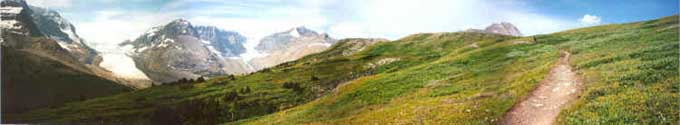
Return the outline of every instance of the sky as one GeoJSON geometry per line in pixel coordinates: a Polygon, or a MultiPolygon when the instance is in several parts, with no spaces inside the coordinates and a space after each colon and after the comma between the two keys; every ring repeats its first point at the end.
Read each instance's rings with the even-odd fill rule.
{"type": "Polygon", "coordinates": [[[75,25],[79,35],[87,40],[94,48],[115,45],[125,40],[134,38],[153,27],[181,18],[189,20],[195,25],[212,25],[227,30],[236,31],[248,37],[250,44],[264,36],[299,26],[304,26],[320,32],[326,33],[335,38],[368,37],[386,38],[394,40],[411,34],[427,32],[453,32],[473,28],[483,28],[490,24],[503,21],[513,23],[525,35],[545,34],[579,27],[647,20],[677,14],[679,5],[677,0],[504,0],[28,0],[29,4],[59,11],[64,17],[75,25]]]}

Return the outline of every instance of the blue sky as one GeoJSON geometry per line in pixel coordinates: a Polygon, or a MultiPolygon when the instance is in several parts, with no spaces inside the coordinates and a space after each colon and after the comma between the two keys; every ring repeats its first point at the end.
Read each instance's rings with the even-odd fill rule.
{"type": "Polygon", "coordinates": [[[196,25],[212,25],[228,30],[236,31],[246,35],[250,41],[255,41],[263,36],[282,31],[298,26],[305,26],[318,31],[328,33],[333,37],[339,38],[358,37],[377,37],[395,39],[411,34],[425,32],[452,32],[464,30],[470,28],[482,28],[492,23],[503,21],[513,23],[526,35],[549,33],[580,27],[616,23],[622,23],[653,19],[678,13],[678,0],[672,0],[507,0],[429,0],[425,1],[405,0],[28,0],[29,4],[45,7],[59,11],[78,28],[79,34],[95,46],[112,45],[137,36],[154,26],[161,25],[177,18],[186,18],[196,25]]]}
{"type": "Polygon", "coordinates": [[[653,19],[665,16],[673,15],[678,13],[679,4],[677,0],[590,0],[586,2],[582,0],[535,0],[537,1],[532,1],[536,10],[548,14],[559,16],[565,18],[581,18],[585,12],[606,19],[606,23],[622,23],[653,19]]]}

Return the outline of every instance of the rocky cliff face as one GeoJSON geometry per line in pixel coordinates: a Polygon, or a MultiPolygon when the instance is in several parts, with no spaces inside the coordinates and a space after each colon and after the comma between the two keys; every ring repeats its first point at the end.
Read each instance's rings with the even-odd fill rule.
{"type": "Polygon", "coordinates": [[[75,27],[70,23],[60,16],[58,12],[38,7],[29,7],[33,12],[31,15],[35,24],[40,31],[40,33],[49,38],[57,41],[58,44],[81,62],[87,64],[98,65],[102,57],[93,49],[85,44],[85,40],[77,35],[75,27]]]}
{"type": "Polygon", "coordinates": [[[76,35],[73,27],[55,12],[49,12],[41,8],[35,8],[29,7],[24,0],[2,0],[0,10],[0,26],[2,58],[2,92],[2,109],[3,119],[6,113],[17,113],[48,106],[56,106],[71,101],[110,95],[131,90],[127,86],[119,84],[111,77],[107,77],[105,71],[95,66],[98,54],[82,42],[83,40],[76,35]]]}
{"type": "Polygon", "coordinates": [[[267,56],[254,58],[248,62],[256,69],[260,69],[273,66],[282,63],[295,60],[307,55],[320,52],[326,49],[337,41],[326,34],[320,34],[312,30],[308,29],[304,27],[297,27],[286,31],[273,34],[261,39],[260,43],[254,48],[261,53],[267,54],[267,56]]]}
{"type": "Polygon", "coordinates": [[[128,55],[132,57],[135,62],[137,68],[143,71],[151,80],[161,82],[167,82],[174,81],[181,78],[193,78],[201,76],[214,76],[218,75],[243,73],[251,71],[247,66],[237,55],[244,52],[243,42],[245,42],[245,37],[235,32],[223,31],[214,27],[194,26],[187,20],[179,19],[165,25],[153,28],[133,41],[124,42],[120,46],[132,48],[128,55]]]}
{"type": "Polygon", "coordinates": [[[10,47],[21,49],[31,48],[36,51],[41,51],[49,53],[54,56],[68,58],[64,60],[69,60],[72,58],[78,63],[89,65],[96,65],[101,61],[101,57],[96,51],[85,44],[83,39],[78,36],[73,25],[60,16],[58,12],[36,7],[29,7],[23,0],[7,0],[1,2],[0,13],[2,15],[2,19],[0,22],[0,27],[3,33],[3,45],[10,47]],[[18,38],[36,38],[39,37],[45,37],[50,39],[59,46],[42,46],[48,43],[37,43],[32,40],[18,38]],[[37,48],[37,44],[41,44],[42,48],[37,48]]]}
{"type": "Polygon", "coordinates": [[[236,32],[222,30],[218,28],[211,26],[196,26],[195,29],[197,32],[198,38],[202,39],[209,42],[217,52],[218,51],[223,57],[234,57],[238,56],[246,51],[243,45],[246,41],[246,37],[236,32]]]}
{"type": "Polygon", "coordinates": [[[483,30],[479,29],[469,29],[465,31],[468,32],[475,32],[488,33],[504,35],[517,36],[522,36],[522,35],[518,28],[516,28],[513,24],[506,22],[503,22],[499,23],[495,23],[487,27],[483,30]]]}
{"type": "MultiPolygon", "coordinates": [[[[23,36],[27,37],[36,36],[42,36],[39,29],[38,29],[33,21],[33,17],[31,16],[33,12],[28,6],[25,1],[21,0],[4,0],[0,2],[0,29],[2,30],[2,34],[11,34],[23,36]]],[[[15,43],[18,41],[4,40],[3,39],[2,44],[8,46],[15,46],[21,43],[15,43]]]]}

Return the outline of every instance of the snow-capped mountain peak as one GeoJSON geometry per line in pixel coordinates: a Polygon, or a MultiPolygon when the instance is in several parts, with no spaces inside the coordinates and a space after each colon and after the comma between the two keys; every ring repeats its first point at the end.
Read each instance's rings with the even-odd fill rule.
{"type": "Polygon", "coordinates": [[[331,38],[326,34],[320,34],[315,31],[309,29],[303,26],[299,27],[292,28],[286,31],[272,34],[261,39],[257,46],[255,46],[255,50],[266,55],[267,56],[254,58],[251,60],[249,60],[250,64],[256,69],[260,69],[276,65],[285,62],[297,59],[302,57],[308,54],[319,52],[327,48],[336,42],[336,40],[331,38]]]}
{"type": "Polygon", "coordinates": [[[153,64],[153,66],[145,65],[138,65],[137,67],[148,75],[150,79],[161,82],[172,81],[181,78],[186,78],[202,76],[222,75],[228,72],[235,73],[246,72],[246,69],[238,65],[244,61],[238,59],[231,59],[245,52],[244,45],[246,38],[237,32],[227,31],[211,26],[194,26],[188,20],[182,19],[178,19],[172,21],[165,25],[152,28],[132,41],[125,42],[120,46],[127,46],[131,44],[132,48],[128,53],[137,64],[153,64]],[[226,72],[225,68],[230,70],[226,72]]]}
{"type": "Polygon", "coordinates": [[[163,32],[169,35],[193,35],[197,34],[192,25],[188,20],[182,19],[177,19],[173,21],[172,21],[163,27],[163,32]]]}
{"type": "Polygon", "coordinates": [[[289,31],[289,35],[291,35],[293,37],[300,37],[301,35],[297,29],[289,31]]]}

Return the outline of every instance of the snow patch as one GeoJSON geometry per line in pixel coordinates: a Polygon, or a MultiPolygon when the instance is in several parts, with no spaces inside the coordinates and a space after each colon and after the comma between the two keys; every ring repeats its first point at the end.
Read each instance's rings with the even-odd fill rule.
{"type": "Polygon", "coordinates": [[[333,45],[329,43],[321,43],[322,46],[329,47],[333,45]]]}
{"type": "Polygon", "coordinates": [[[153,34],[159,30],[161,28],[157,27],[153,27],[155,28],[151,28],[151,29],[146,31],[145,34],[153,34]]]}
{"type": "Polygon", "coordinates": [[[155,35],[155,32],[150,32],[152,33],[147,33],[146,37],[149,38],[155,35]]]}
{"type": "Polygon", "coordinates": [[[103,61],[100,65],[102,67],[110,71],[115,75],[119,77],[128,78],[145,79],[149,79],[141,70],[137,69],[134,62],[131,57],[121,53],[104,53],[103,55],[102,53],[103,61]]]}
{"type": "Polygon", "coordinates": [[[69,46],[71,45],[66,43],[65,43],[61,41],[57,41],[57,42],[60,47],[65,49],[70,52],[71,50],[69,46]]]}
{"type": "Polygon", "coordinates": [[[23,7],[13,7],[7,6],[9,7],[0,7],[0,13],[7,14],[19,14],[23,9],[23,7]]]}
{"type": "Polygon", "coordinates": [[[139,48],[136,49],[135,52],[142,52],[146,50],[147,49],[149,48],[146,46],[145,47],[139,48]]]}
{"type": "Polygon", "coordinates": [[[237,56],[230,56],[232,57],[227,57],[227,59],[236,60],[242,60],[242,58],[237,56]]]}
{"type": "Polygon", "coordinates": [[[210,41],[208,41],[201,39],[200,41],[205,44],[211,44],[210,41]]]}
{"type": "Polygon", "coordinates": [[[165,38],[164,43],[171,43],[176,42],[172,39],[166,39],[165,38]]]}
{"type": "Polygon", "coordinates": [[[223,55],[218,51],[211,45],[206,45],[206,46],[210,52],[211,52],[217,55],[223,55]]]}
{"type": "Polygon", "coordinates": [[[264,57],[268,55],[269,54],[263,53],[261,53],[254,48],[259,44],[261,38],[258,38],[248,37],[245,42],[244,47],[246,48],[246,52],[239,55],[245,62],[248,62],[253,59],[259,57],[264,57]]]}
{"type": "Polygon", "coordinates": [[[295,29],[293,29],[289,32],[289,36],[290,35],[294,37],[300,37],[301,36],[299,32],[295,29]]]}
{"type": "Polygon", "coordinates": [[[172,39],[165,39],[160,43],[162,44],[157,44],[157,47],[165,47],[169,46],[169,43],[173,43],[175,41],[172,39]]]}
{"type": "MultiPolygon", "coordinates": [[[[82,44],[80,40],[74,33],[70,28],[72,27],[70,27],[62,28],[64,27],[60,28],[60,30],[66,34],[68,34],[66,35],[70,38],[69,39],[73,40],[73,42],[78,44],[82,44]]],[[[72,42],[71,44],[73,44],[72,42]]]]}
{"type": "Polygon", "coordinates": [[[128,44],[128,45],[123,46],[118,49],[122,50],[129,50],[133,48],[133,46],[128,44]]]}
{"type": "MultiPolygon", "coordinates": [[[[18,16],[23,9],[22,7],[15,7],[8,6],[4,7],[0,7],[0,14],[3,16],[18,16]]],[[[19,29],[22,27],[19,25],[15,25],[19,23],[19,21],[13,20],[0,20],[0,28],[13,29],[19,29]]]]}
{"type": "Polygon", "coordinates": [[[314,43],[306,45],[306,47],[319,46],[329,47],[333,44],[327,43],[314,43]]]}
{"type": "Polygon", "coordinates": [[[0,28],[15,29],[19,29],[22,27],[19,25],[15,25],[19,23],[18,21],[14,20],[3,20],[1,21],[0,22],[0,28]]]}

